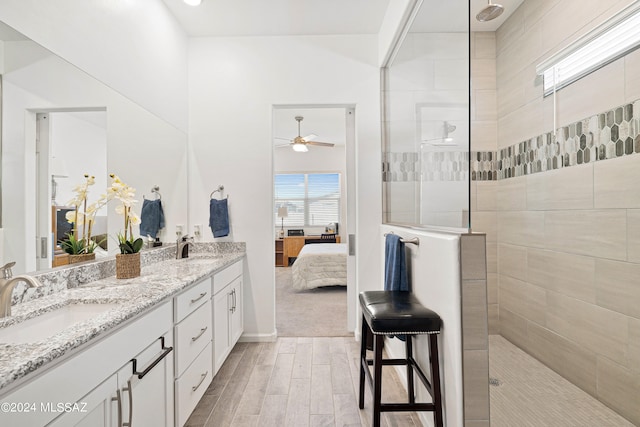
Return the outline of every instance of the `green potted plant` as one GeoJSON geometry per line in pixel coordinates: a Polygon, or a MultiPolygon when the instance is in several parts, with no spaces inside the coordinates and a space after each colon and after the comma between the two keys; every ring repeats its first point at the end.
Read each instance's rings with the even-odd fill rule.
{"type": "Polygon", "coordinates": [[[134,278],[140,276],[140,252],[144,243],[142,238],[134,238],[133,229],[133,225],[140,224],[140,218],[131,208],[138,202],[134,199],[135,195],[135,189],[122,182],[118,176],[111,174],[112,181],[111,185],[107,190],[106,199],[110,200],[114,199],[120,202],[116,208],[116,213],[123,215],[124,221],[124,232],[117,235],[120,250],[120,254],[116,254],[116,277],[120,279],[134,278]]]}
{"type": "Polygon", "coordinates": [[[89,187],[95,183],[95,177],[85,174],[85,182],[77,186],[73,190],[77,195],[66,204],[74,207],[74,210],[67,212],[66,219],[69,223],[73,224],[73,228],[65,240],[60,241],[60,246],[65,252],[69,254],[69,263],[71,264],[95,259],[95,250],[98,245],[91,237],[92,230],[95,219],[96,212],[107,202],[106,196],[101,196],[99,200],[95,203],[88,205],[88,197],[89,187]]]}

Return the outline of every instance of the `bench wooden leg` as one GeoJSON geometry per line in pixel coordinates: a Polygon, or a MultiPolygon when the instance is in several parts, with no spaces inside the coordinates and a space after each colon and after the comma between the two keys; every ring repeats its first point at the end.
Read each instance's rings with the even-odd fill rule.
{"type": "Polygon", "coordinates": [[[382,368],[382,355],[384,335],[374,335],[374,359],[373,366],[374,370],[373,379],[373,427],[380,427],[381,405],[382,368]]]}
{"type": "Polygon", "coordinates": [[[359,408],[364,410],[365,390],[365,369],[368,369],[366,362],[366,345],[368,326],[364,317],[362,315],[361,336],[360,363],[359,393],[359,408]]]}

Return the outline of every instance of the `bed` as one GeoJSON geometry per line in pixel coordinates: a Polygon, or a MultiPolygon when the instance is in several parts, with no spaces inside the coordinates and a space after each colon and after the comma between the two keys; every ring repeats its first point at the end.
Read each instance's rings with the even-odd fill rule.
{"type": "Polygon", "coordinates": [[[318,244],[308,244],[304,245],[292,267],[293,288],[299,290],[312,289],[325,286],[347,286],[347,243],[320,243],[318,244]]]}

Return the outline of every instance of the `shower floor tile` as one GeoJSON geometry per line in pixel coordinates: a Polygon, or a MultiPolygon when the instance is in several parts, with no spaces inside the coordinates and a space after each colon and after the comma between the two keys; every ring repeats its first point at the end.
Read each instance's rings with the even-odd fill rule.
{"type": "Polygon", "coordinates": [[[489,335],[490,353],[490,371],[491,427],[498,427],[574,427],[594,426],[603,427],[633,427],[634,425],[597,400],[550,369],[499,335],[489,335]]]}

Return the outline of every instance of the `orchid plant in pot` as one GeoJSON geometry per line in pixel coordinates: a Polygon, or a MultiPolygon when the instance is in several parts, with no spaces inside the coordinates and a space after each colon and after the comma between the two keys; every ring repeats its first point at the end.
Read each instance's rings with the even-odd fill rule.
{"type": "Polygon", "coordinates": [[[111,174],[112,181],[111,185],[107,189],[106,199],[111,200],[116,200],[120,202],[116,207],[116,213],[122,215],[124,220],[124,231],[118,234],[118,241],[120,250],[120,254],[116,254],[116,278],[131,278],[140,276],[140,252],[144,243],[142,238],[134,238],[133,229],[133,225],[140,224],[140,217],[131,209],[138,201],[134,199],[135,195],[135,189],[122,182],[117,175],[111,174]]]}
{"type": "Polygon", "coordinates": [[[95,177],[85,174],[85,181],[73,189],[76,195],[73,199],[66,203],[75,209],[66,213],[65,219],[74,226],[65,240],[60,241],[60,246],[65,252],[69,254],[69,263],[75,263],[95,259],[95,249],[101,242],[96,242],[92,237],[92,231],[97,211],[108,202],[105,195],[101,196],[97,202],[88,205],[88,199],[89,187],[95,184],[95,177]]]}

